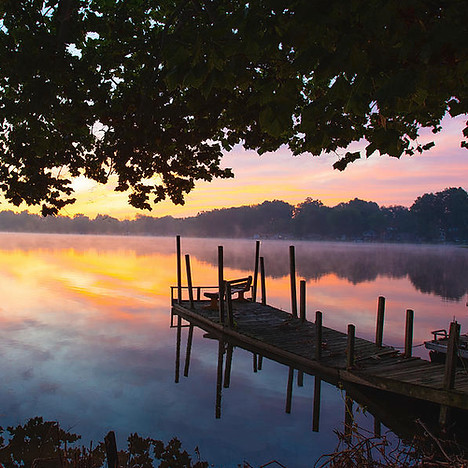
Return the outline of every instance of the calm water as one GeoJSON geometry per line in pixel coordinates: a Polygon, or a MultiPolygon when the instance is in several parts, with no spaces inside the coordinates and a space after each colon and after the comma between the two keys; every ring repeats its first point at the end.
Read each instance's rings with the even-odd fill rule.
{"type": "MultiPolygon", "coordinates": [[[[217,466],[236,466],[244,460],[255,466],[276,459],[291,468],[311,466],[320,455],[333,450],[337,442],[334,429],[342,429],[344,417],[344,393],[323,381],[319,432],[312,432],[313,376],[306,376],[302,388],[294,384],[291,415],[285,413],[288,368],[266,359],[260,372],[253,373],[252,353],[235,348],[230,388],[223,390],[220,420],[215,418],[218,342],[195,330],[188,376],[175,383],[176,330],[170,328],[170,286],[176,284],[174,238],[157,238],[0,234],[0,349],[1,355],[0,426],[17,425],[36,415],[61,422],[62,427],[82,435],[84,441],[101,440],[110,429],[116,431],[120,447],[131,432],[167,440],[176,435],[190,453],[198,446],[202,457],[217,466]]],[[[345,331],[348,323],[355,323],[358,336],[373,339],[378,295],[387,297],[384,343],[402,347],[406,308],[415,310],[415,345],[430,337],[430,330],[445,328],[455,315],[465,333],[468,328],[467,292],[468,249],[449,247],[346,244],[295,242],[298,279],[307,280],[307,311],[321,310],[324,314],[324,325],[345,331]]],[[[217,284],[217,244],[225,247],[225,278],[230,279],[250,275],[254,264],[255,241],[182,239],[183,253],[191,253],[194,284],[203,285],[217,284]]],[[[289,310],[288,241],[263,241],[261,247],[267,274],[267,297],[270,304],[289,310]]],[[[374,425],[371,413],[358,415],[358,423],[366,428],[374,425]]],[[[182,354],[184,358],[188,328],[182,330],[182,354]]],[[[414,352],[425,357],[425,348],[417,347],[414,352]]]]}

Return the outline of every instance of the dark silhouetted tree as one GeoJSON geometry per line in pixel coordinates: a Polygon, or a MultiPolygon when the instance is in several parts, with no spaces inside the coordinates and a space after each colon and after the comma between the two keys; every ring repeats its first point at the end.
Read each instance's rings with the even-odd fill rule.
{"type": "Polygon", "coordinates": [[[468,238],[468,194],[463,188],[449,188],[435,194],[429,193],[417,198],[411,208],[411,212],[415,218],[417,225],[417,232],[422,239],[429,240],[447,240],[454,241],[468,238]]]}
{"type": "Polygon", "coordinates": [[[298,205],[294,211],[294,217],[293,222],[294,228],[294,232],[297,236],[304,237],[321,237],[329,234],[328,215],[330,208],[324,206],[320,200],[316,200],[309,197],[303,202],[298,205]]]}

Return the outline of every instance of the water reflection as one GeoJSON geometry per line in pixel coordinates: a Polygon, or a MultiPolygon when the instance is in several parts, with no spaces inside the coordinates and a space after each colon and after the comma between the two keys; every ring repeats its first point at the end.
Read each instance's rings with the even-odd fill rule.
{"type": "MultiPolygon", "coordinates": [[[[312,404],[308,410],[310,414],[310,432],[320,432],[320,416],[322,404],[322,386],[325,385],[325,396],[330,390],[330,386],[334,386],[342,394],[342,428],[334,427],[343,433],[345,442],[352,443],[352,436],[357,423],[356,411],[365,414],[365,419],[359,419],[360,428],[372,432],[375,437],[380,437],[384,431],[388,434],[388,430],[402,440],[410,441],[423,427],[430,427],[435,434],[445,431],[438,423],[440,405],[391,394],[349,383],[343,383],[332,379],[328,376],[318,374],[314,375],[306,375],[308,384],[312,378],[314,383],[306,390],[312,394],[312,404]]],[[[264,357],[245,345],[239,346],[238,341],[215,331],[211,331],[203,334],[204,339],[217,342],[216,390],[214,400],[215,418],[219,420],[222,416],[224,390],[230,388],[234,350],[250,353],[252,357],[252,367],[251,372],[255,374],[262,370],[264,357]]],[[[281,367],[285,382],[283,389],[284,411],[288,415],[292,414],[294,390],[304,386],[305,372],[283,364],[281,367]]],[[[179,383],[179,374],[181,354],[182,332],[183,328],[189,328],[188,337],[186,341],[185,362],[186,369],[193,351],[191,335],[195,325],[178,316],[176,328],[176,378],[174,382],[179,383]]],[[[462,441],[468,434],[467,412],[458,410],[453,415],[450,430],[462,441]]],[[[229,400],[230,394],[226,393],[225,397],[229,400]]],[[[334,417],[335,424],[340,420],[334,417]]],[[[246,394],[244,398],[248,399],[250,395],[246,394]]],[[[213,362],[216,354],[212,354],[213,362]]],[[[184,376],[188,378],[188,371],[184,376]]],[[[330,430],[327,425],[325,430],[330,430]]]]}
{"type": "MultiPolygon", "coordinates": [[[[344,423],[343,394],[324,380],[321,385],[320,432],[312,432],[315,378],[296,370],[291,389],[291,414],[286,414],[289,368],[224,342],[222,381],[218,374],[219,342],[204,338],[200,330],[189,326],[180,329],[179,384],[174,385],[174,343],[177,339],[177,330],[170,330],[169,287],[176,284],[175,242],[173,238],[0,234],[0,374],[2,378],[0,389],[0,427],[15,426],[36,415],[61,422],[63,426],[83,435],[83,441],[100,440],[111,430],[116,431],[119,447],[132,432],[168,441],[176,435],[189,451],[198,446],[204,458],[220,466],[237,466],[244,458],[257,466],[275,457],[297,467],[308,466],[324,452],[334,449],[333,430],[344,423]],[[221,381],[220,419],[216,419],[216,390],[221,381]]],[[[354,284],[343,271],[365,271],[368,257],[377,258],[382,254],[372,253],[372,246],[362,250],[364,267],[346,262],[344,270],[334,269],[329,266],[337,245],[324,245],[325,253],[319,254],[319,245],[314,245],[315,254],[304,254],[306,243],[296,243],[297,276],[307,280],[307,311],[324,311],[324,325],[344,331],[348,322],[355,322],[358,336],[373,339],[378,295],[387,297],[384,342],[398,346],[403,345],[404,311],[408,308],[415,310],[415,344],[429,337],[431,329],[444,328],[455,314],[465,332],[468,325],[464,303],[442,301],[440,296],[418,292],[406,273],[394,278],[378,273],[376,279],[354,284]],[[303,277],[323,257],[324,263],[316,276],[303,277]]],[[[224,244],[226,277],[239,278],[252,274],[256,244],[251,241],[233,241],[182,239],[183,253],[191,253],[194,285],[217,285],[216,257],[218,244],[224,244]]],[[[268,303],[289,310],[288,242],[263,242],[261,248],[267,274],[268,303]]],[[[427,253],[432,262],[425,264],[428,277],[438,277],[430,270],[450,263],[447,258],[455,254],[466,260],[467,250],[447,248],[440,256],[427,253]]],[[[404,255],[394,251],[397,258],[392,260],[390,245],[385,264],[400,263],[404,255]]],[[[354,251],[364,247],[341,244],[340,248],[354,251]]],[[[451,281],[451,272],[444,267],[440,275],[451,281]]],[[[374,427],[361,413],[354,418],[374,427]]],[[[360,395],[359,401],[370,407],[360,395]]],[[[381,397],[368,398],[370,403],[381,397]]]]}
{"type": "MultiPolygon", "coordinates": [[[[293,243],[296,248],[297,274],[308,281],[316,281],[332,275],[356,285],[365,282],[375,281],[380,277],[399,279],[407,278],[418,291],[436,295],[448,300],[460,301],[468,292],[468,286],[466,279],[468,272],[468,249],[456,246],[451,246],[396,244],[372,244],[265,240],[261,242],[261,253],[268,265],[268,275],[275,279],[286,276],[289,270],[288,245],[293,243]]],[[[119,237],[109,236],[1,234],[2,251],[40,252],[44,254],[51,250],[65,250],[69,256],[85,251],[101,256],[103,251],[118,253],[117,257],[129,254],[136,257],[158,254],[166,255],[170,252],[174,252],[174,238],[119,237]]],[[[217,245],[225,245],[225,263],[232,269],[243,271],[253,271],[255,252],[255,242],[248,240],[216,239],[190,239],[182,239],[184,252],[189,252],[201,262],[213,266],[217,265],[217,245]]],[[[176,273],[172,264],[169,273],[176,273]]]]}

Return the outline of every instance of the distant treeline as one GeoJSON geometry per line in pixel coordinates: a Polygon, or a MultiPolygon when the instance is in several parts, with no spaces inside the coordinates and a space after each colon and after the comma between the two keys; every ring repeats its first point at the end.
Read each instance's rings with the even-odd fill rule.
{"type": "Polygon", "coordinates": [[[179,235],[199,237],[234,237],[291,238],[322,240],[352,240],[426,242],[468,242],[468,194],[463,188],[448,188],[441,192],[425,194],[417,198],[411,207],[398,206],[380,207],[377,203],[356,199],[330,207],[324,206],[321,201],[310,198],[295,206],[280,200],[266,201],[261,204],[204,211],[193,217],[175,218],[168,216],[158,218],[138,214],[135,220],[121,220],[105,215],[98,215],[94,220],[82,214],[71,217],[61,216],[44,218],[27,212],[15,213],[11,211],[0,212],[0,231],[20,232],[141,235],[179,235]]]}

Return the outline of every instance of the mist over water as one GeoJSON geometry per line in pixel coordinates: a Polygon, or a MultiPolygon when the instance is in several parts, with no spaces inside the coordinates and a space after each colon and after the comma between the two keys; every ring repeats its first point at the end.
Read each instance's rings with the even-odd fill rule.
{"type": "MultiPolygon", "coordinates": [[[[84,441],[102,440],[108,430],[116,431],[120,445],[131,432],[166,440],[177,435],[189,452],[198,446],[203,457],[218,466],[235,466],[245,460],[259,464],[275,459],[291,467],[307,466],[325,451],[331,451],[337,443],[333,430],[344,423],[343,394],[333,386],[323,383],[320,433],[311,432],[311,414],[314,377],[306,375],[304,388],[294,385],[291,415],[284,413],[288,368],[265,359],[262,372],[253,373],[252,354],[237,347],[234,351],[231,386],[223,391],[221,419],[215,419],[216,381],[218,343],[195,329],[189,376],[174,384],[176,333],[170,326],[170,286],[176,284],[175,240],[171,238],[1,234],[0,261],[0,370],[2,377],[0,388],[0,426],[17,425],[36,415],[60,422],[63,427],[82,434],[84,441]]],[[[295,242],[297,279],[307,280],[307,309],[310,316],[317,310],[324,312],[324,325],[344,331],[349,323],[356,324],[358,336],[373,339],[377,299],[380,294],[387,298],[384,341],[395,346],[402,346],[405,309],[415,310],[415,345],[429,338],[431,330],[446,327],[455,315],[466,333],[468,324],[466,303],[468,268],[468,249],[445,246],[378,245],[295,242]]],[[[194,285],[215,285],[217,281],[217,245],[224,245],[225,277],[229,279],[253,274],[255,242],[247,240],[182,239],[182,251],[191,255],[194,285]]],[[[265,258],[268,303],[290,311],[288,241],[262,241],[261,253],[265,258]]],[[[184,357],[188,329],[182,329],[182,353],[184,357]]],[[[415,352],[425,355],[424,348],[416,348],[415,352]]],[[[362,414],[362,423],[371,425],[362,414]]]]}
{"type": "MultiPolygon", "coordinates": [[[[317,281],[326,275],[333,274],[356,285],[365,282],[374,281],[379,277],[386,277],[394,279],[407,278],[418,291],[436,295],[448,300],[461,300],[468,292],[468,250],[457,246],[418,245],[406,244],[380,244],[292,241],[261,241],[261,253],[265,258],[267,274],[275,279],[289,275],[289,245],[294,245],[296,252],[296,273],[307,281],[317,281]]],[[[224,256],[227,264],[241,270],[253,269],[255,241],[245,240],[201,239],[190,239],[183,241],[187,251],[195,254],[198,259],[217,265],[217,245],[226,245],[224,256]]]]}

